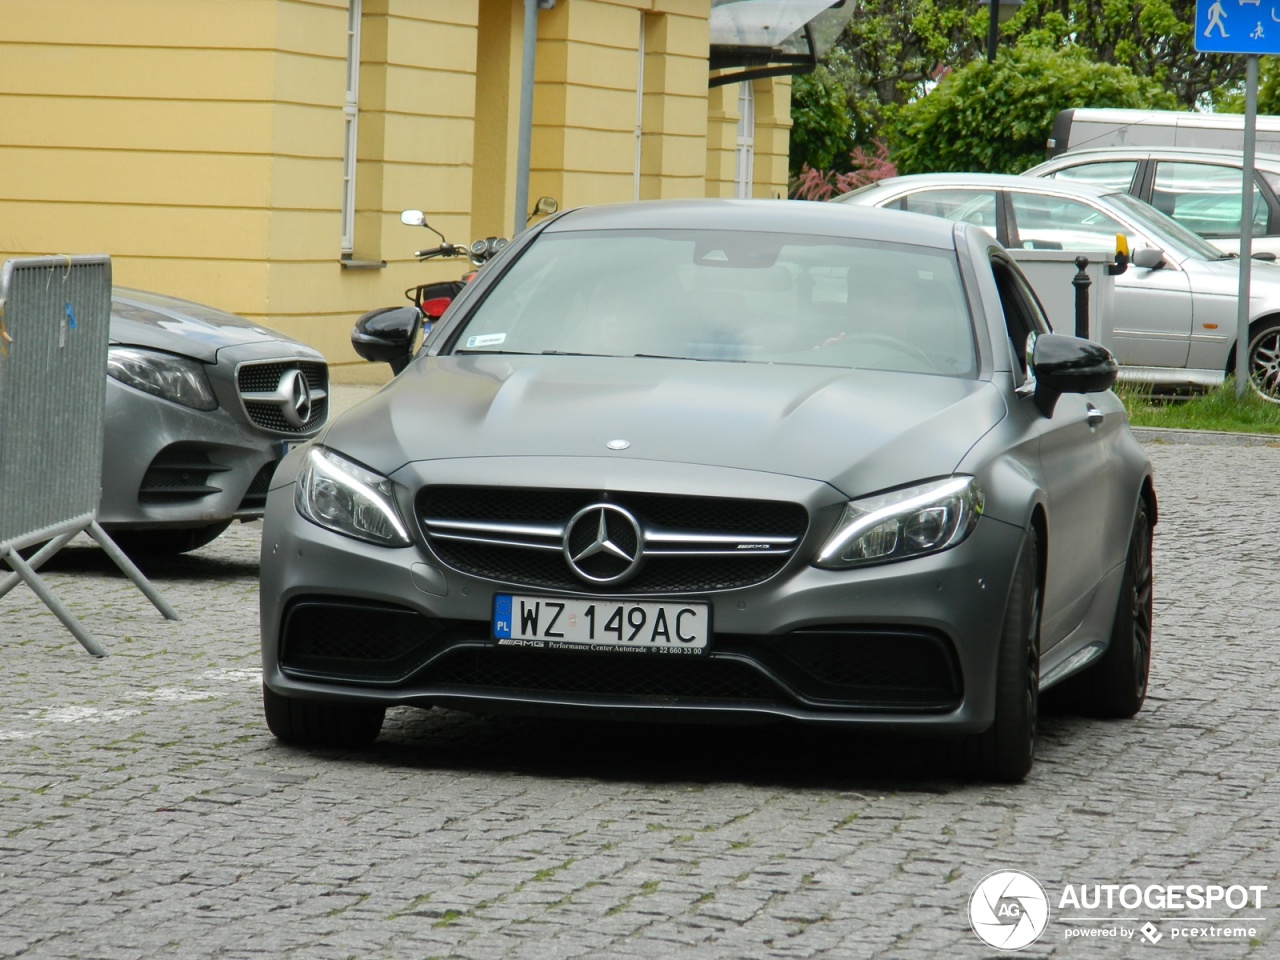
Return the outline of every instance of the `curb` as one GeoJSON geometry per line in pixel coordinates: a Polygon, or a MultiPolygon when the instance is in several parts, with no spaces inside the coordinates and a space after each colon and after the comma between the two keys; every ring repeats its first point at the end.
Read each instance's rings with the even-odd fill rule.
{"type": "Polygon", "coordinates": [[[1260,434],[1166,428],[1138,427],[1131,426],[1131,432],[1140,442],[1169,444],[1251,446],[1280,447],[1280,434],[1260,434]]]}

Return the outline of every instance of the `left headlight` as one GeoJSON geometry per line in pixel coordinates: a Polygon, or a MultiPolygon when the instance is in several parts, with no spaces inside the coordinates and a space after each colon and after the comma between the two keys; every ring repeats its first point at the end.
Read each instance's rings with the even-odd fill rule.
{"type": "Polygon", "coordinates": [[[216,409],[217,402],[209,383],[203,364],[190,358],[133,347],[111,346],[108,352],[108,375],[133,388],[198,410],[207,411],[216,409]]]}
{"type": "Polygon", "coordinates": [[[295,505],[300,515],[322,527],[347,536],[384,546],[408,546],[410,540],[393,497],[393,485],[389,479],[323,447],[313,446],[308,450],[296,480],[295,505]]]}
{"type": "Polygon", "coordinates": [[[836,569],[889,562],[941,551],[962,542],[972,530],[983,510],[983,494],[974,477],[956,476],[886,492],[849,502],[836,529],[814,561],[817,567],[836,569]]]}

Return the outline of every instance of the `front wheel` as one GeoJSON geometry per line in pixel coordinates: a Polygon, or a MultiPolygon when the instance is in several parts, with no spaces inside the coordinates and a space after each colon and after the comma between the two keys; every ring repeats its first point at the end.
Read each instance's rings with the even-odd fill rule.
{"type": "Polygon", "coordinates": [[[964,767],[968,775],[999,782],[1016,783],[1024,779],[1031,769],[1036,741],[1039,704],[1039,636],[1042,602],[1039,578],[1039,535],[1032,526],[1025,537],[1012,582],[998,649],[995,715],[992,725],[985,732],[970,737],[965,744],[964,767]]]}
{"type": "Polygon", "coordinates": [[[355,704],[305,700],[285,696],[271,690],[264,684],[262,689],[265,719],[271,732],[277,739],[296,745],[342,747],[350,748],[367,746],[377,738],[384,720],[385,708],[355,704]]]}
{"type": "Polygon", "coordinates": [[[1280,321],[1271,320],[1261,323],[1251,334],[1247,359],[1250,386],[1260,396],[1269,402],[1280,403],[1280,321]]]}

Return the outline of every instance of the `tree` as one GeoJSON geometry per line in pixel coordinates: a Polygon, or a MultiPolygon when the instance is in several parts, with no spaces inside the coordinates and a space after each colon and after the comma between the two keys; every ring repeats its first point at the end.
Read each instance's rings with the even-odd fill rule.
{"type": "Polygon", "coordinates": [[[929,94],[899,109],[887,135],[892,159],[900,174],[941,171],[1018,173],[1042,159],[1055,115],[1062,109],[1081,106],[1106,107],[1173,108],[1176,100],[1152,79],[1134,75],[1128,68],[1094,63],[1080,47],[1053,51],[1034,46],[1019,46],[1001,53],[993,65],[978,59],[948,75],[929,94]]]}
{"type": "Polygon", "coordinates": [[[1244,78],[1244,59],[1238,56],[1198,53],[1194,46],[1196,0],[1025,0],[1017,16],[1005,27],[1008,34],[1019,38],[1019,45],[1030,44],[1052,49],[1069,43],[1086,51],[1096,62],[1127,67],[1134,75],[1154,81],[1175,97],[1176,104],[1188,109],[1211,105],[1222,90],[1234,88],[1244,78]]]}

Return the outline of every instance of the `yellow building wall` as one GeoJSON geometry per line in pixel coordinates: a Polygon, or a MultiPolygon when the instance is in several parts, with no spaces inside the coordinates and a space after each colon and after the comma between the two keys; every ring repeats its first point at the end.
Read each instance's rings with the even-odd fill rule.
{"type": "MultiPolygon", "coordinates": [[[[348,0],[4,0],[0,38],[0,171],[0,256],[109,252],[116,282],[202,301],[267,324],[323,350],[338,380],[383,380],[388,368],[359,361],[348,342],[351,325],[364,310],[398,303],[410,285],[461,276],[465,261],[418,263],[411,253],[439,242],[433,233],[401,224],[399,211],[416,206],[454,244],[523,228],[514,210],[524,0],[363,0],[354,248],[344,266],[340,245],[348,0]]],[[[539,14],[529,201],[551,194],[565,207],[644,198],[733,195],[736,87],[707,89],[710,0],[562,0],[539,14]]],[[[756,195],[785,197],[789,83],[757,80],[756,195]]]]}

